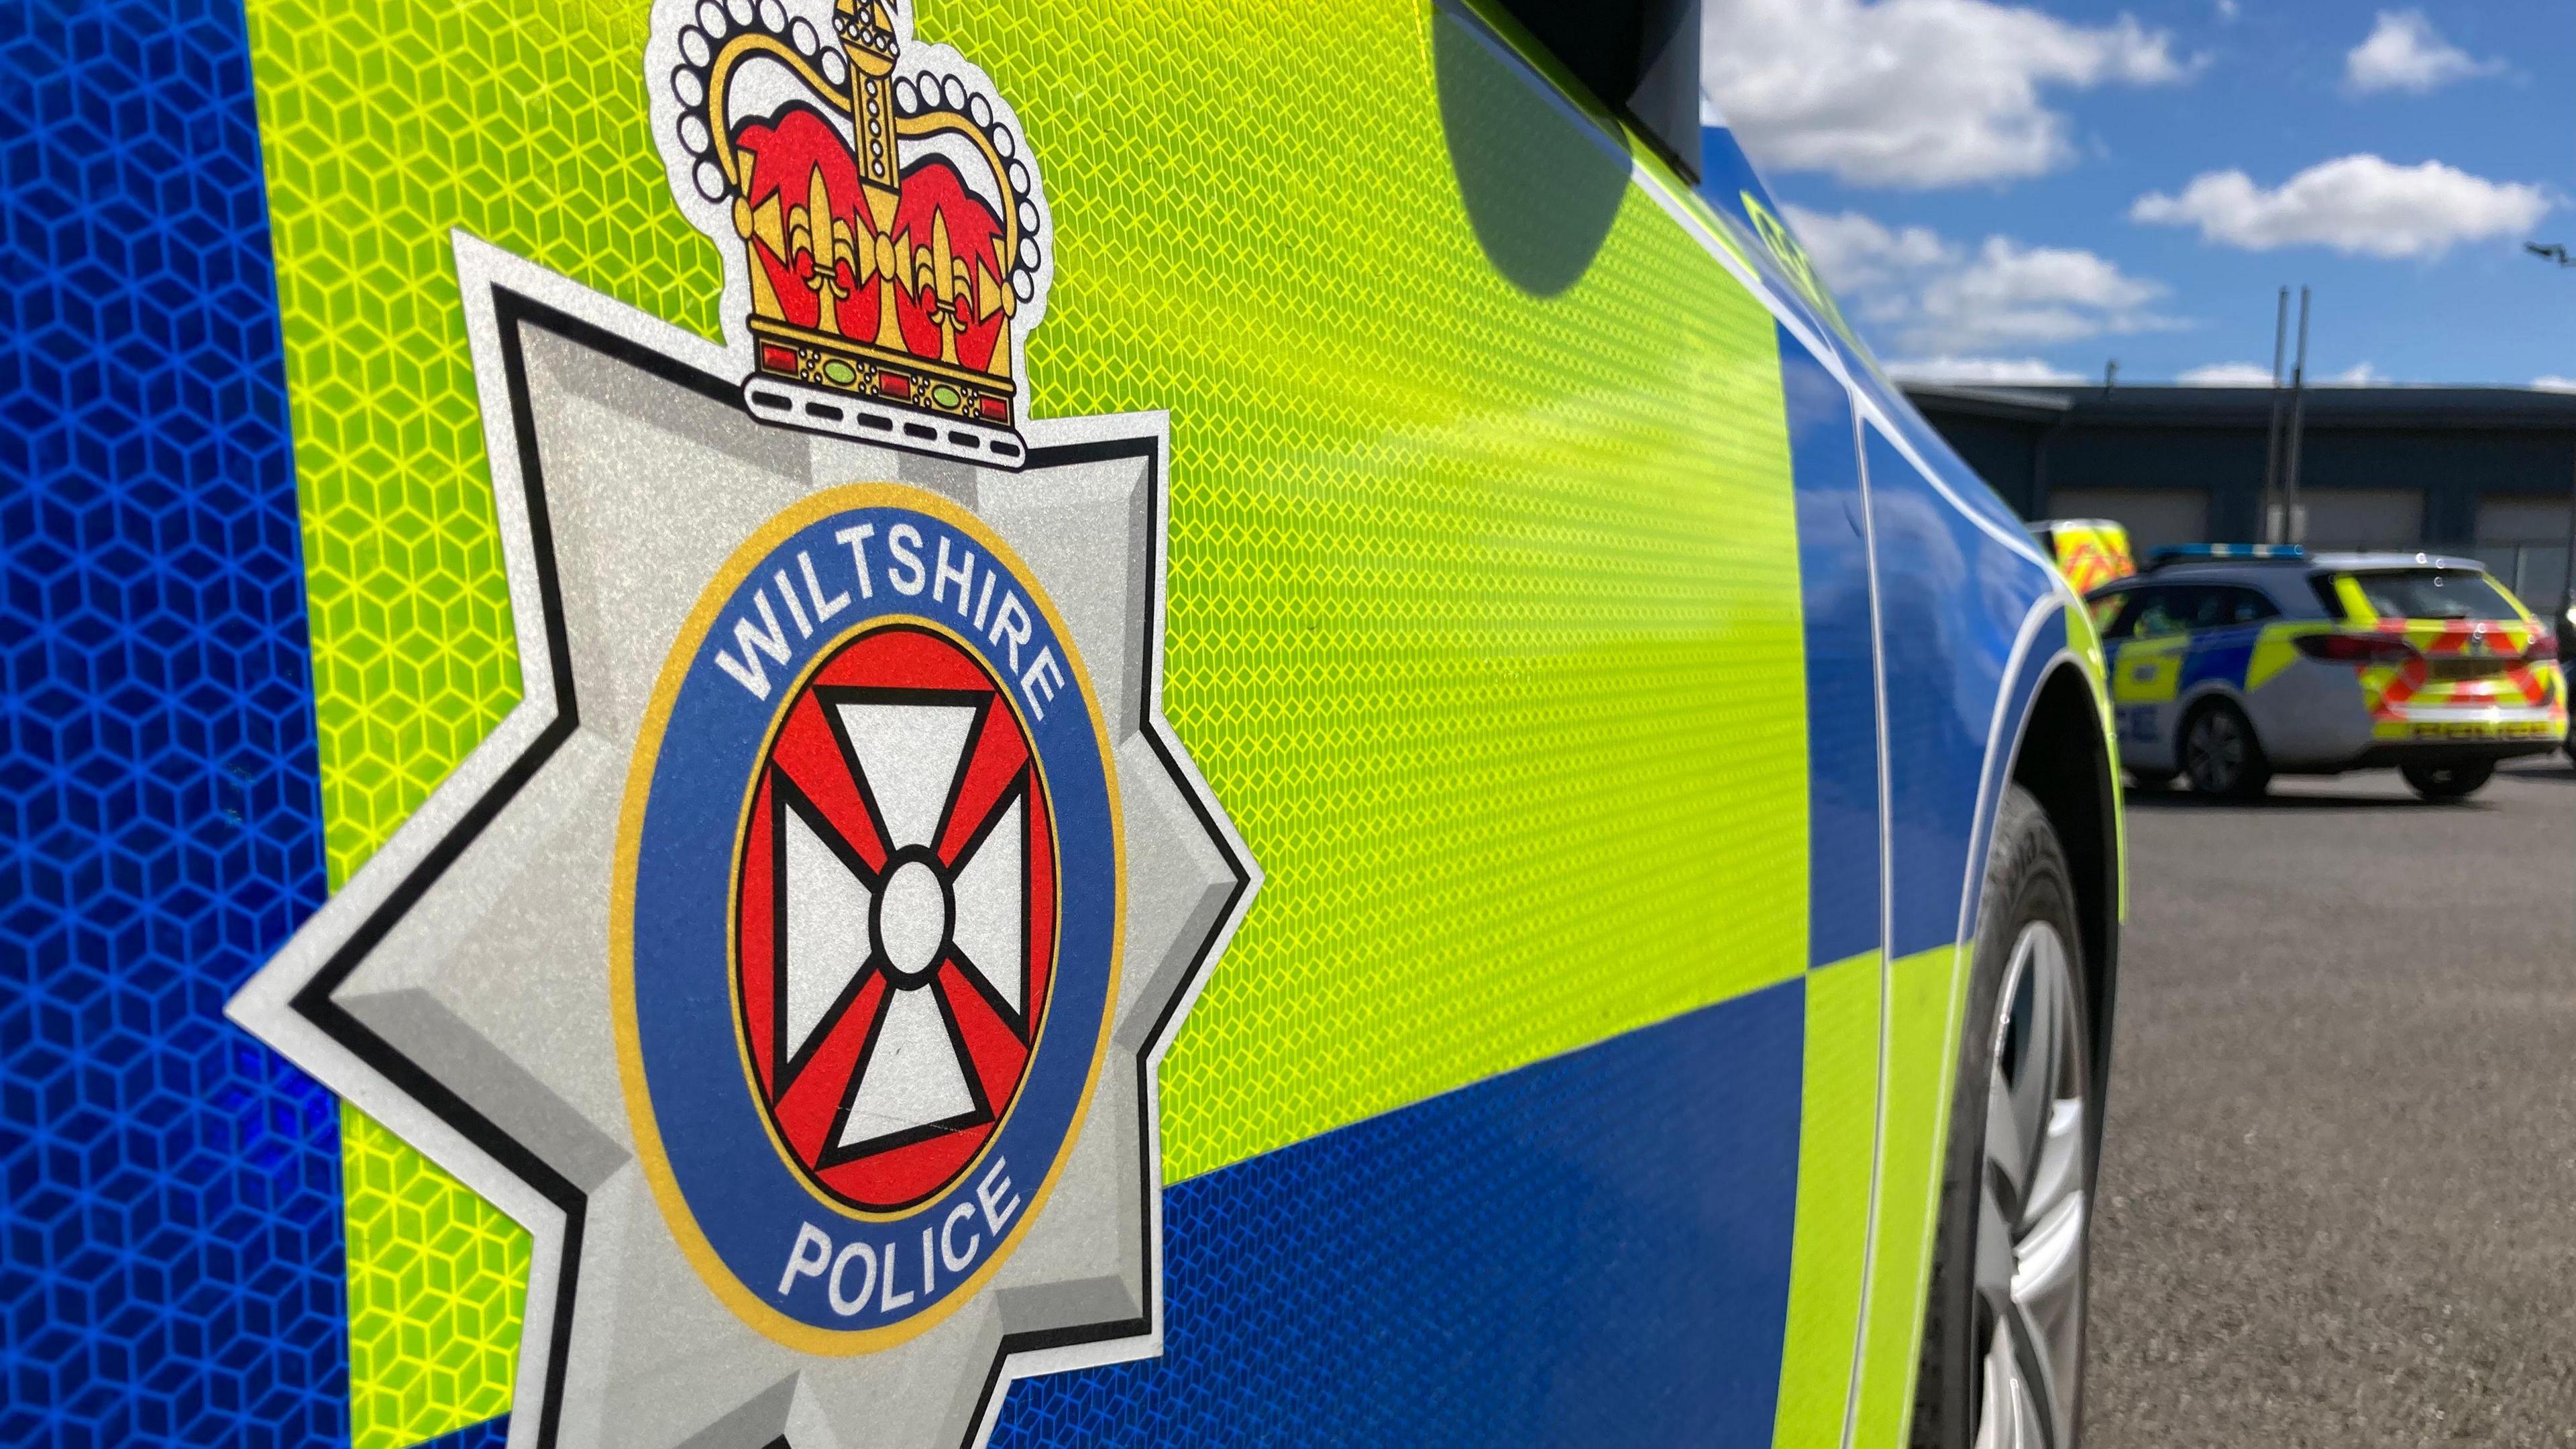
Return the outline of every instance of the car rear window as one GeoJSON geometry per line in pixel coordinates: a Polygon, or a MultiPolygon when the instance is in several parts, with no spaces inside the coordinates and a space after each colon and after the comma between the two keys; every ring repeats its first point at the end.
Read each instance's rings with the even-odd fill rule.
{"type": "Polygon", "coordinates": [[[2454,619],[2520,621],[2523,616],[2508,596],[2485,573],[2465,570],[2418,569],[2357,572],[2349,575],[2375,615],[2386,618],[2454,619]]]}

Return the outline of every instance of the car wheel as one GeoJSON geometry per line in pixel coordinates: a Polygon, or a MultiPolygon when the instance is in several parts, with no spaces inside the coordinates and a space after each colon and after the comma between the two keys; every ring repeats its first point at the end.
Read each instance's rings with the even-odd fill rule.
{"type": "Polygon", "coordinates": [[[2482,788],[2492,776],[2495,767],[2491,760],[2448,764],[2408,764],[2401,766],[2401,774],[2412,789],[2422,798],[2432,801],[2448,801],[2462,799],[2482,788]]]}
{"type": "Polygon", "coordinates": [[[2221,798],[2246,799],[2262,795],[2272,774],[2249,721],[2235,705],[2220,699],[2202,706],[2186,721],[2181,752],[2185,771],[2196,791],[2221,798]]]}
{"type": "Polygon", "coordinates": [[[2098,1117],[2084,970],[2071,873],[2059,841],[2036,800],[2016,785],[2004,800],[1988,865],[1953,1104],[1911,1438],[1917,1449],[1984,1449],[1988,1446],[2072,1449],[2080,1428],[2089,1242],[2098,1117]]]}

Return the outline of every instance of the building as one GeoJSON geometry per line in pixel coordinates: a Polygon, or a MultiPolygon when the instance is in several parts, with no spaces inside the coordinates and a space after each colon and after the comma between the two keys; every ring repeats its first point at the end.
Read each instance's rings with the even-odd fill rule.
{"type": "MultiPolygon", "coordinates": [[[[2566,594],[2576,467],[2576,394],[2510,387],[2328,387],[2307,391],[2301,457],[2302,540],[2313,547],[2428,548],[2476,555],[2529,602],[2544,608],[2566,594]]],[[[1905,390],[1929,421],[2025,517],[2107,517],[2124,523],[2140,550],[2165,543],[2258,540],[2273,389],[2187,386],[1962,386],[1919,384],[1905,390]]]]}

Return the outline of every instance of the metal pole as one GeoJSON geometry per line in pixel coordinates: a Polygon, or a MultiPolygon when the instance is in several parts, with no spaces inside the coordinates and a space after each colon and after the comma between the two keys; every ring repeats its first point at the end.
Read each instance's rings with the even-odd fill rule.
{"type": "Polygon", "coordinates": [[[2299,512],[2304,401],[2304,373],[2308,347],[2310,289],[2302,285],[2300,292],[2298,342],[2291,389],[2291,408],[2283,492],[2283,526],[2285,543],[2304,543],[2304,530],[2299,512]]]}
{"type": "Polygon", "coordinates": [[[2289,289],[2285,284],[2279,290],[2276,317],[2275,355],[2272,371],[2270,410],[2258,529],[2261,541],[2268,543],[2282,542],[2279,534],[2285,530],[2285,521],[2275,514],[2281,434],[2281,395],[2288,323],[2289,289]]]}

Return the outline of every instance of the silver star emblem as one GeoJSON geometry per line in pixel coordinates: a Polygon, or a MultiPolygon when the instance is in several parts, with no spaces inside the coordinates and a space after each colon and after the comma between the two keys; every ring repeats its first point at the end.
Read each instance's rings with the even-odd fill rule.
{"type": "MultiPolygon", "coordinates": [[[[982,1442],[1010,1377],[1153,1355],[1160,1346],[1160,1175],[1155,1077],[1162,1052],[1257,888],[1259,871],[1160,713],[1166,427],[1161,414],[1030,422],[1027,467],[1007,472],[771,427],[744,412],[738,363],[725,350],[460,233],[455,246],[525,680],[524,700],[227,1007],[231,1016],[530,1228],[535,1242],[510,1442],[515,1446],[947,1446],[982,1442]],[[700,590],[739,544],[800,499],[860,479],[919,489],[965,511],[1026,561],[1088,666],[1109,747],[1124,844],[1124,945],[1101,1065],[1052,1187],[988,1277],[927,1329],[867,1352],[816,1353],[769,1336],[721,1298],[684,1250],[640,1162],[613,1023],[611,882],[630,767],[658,675],[700,590]]],[[[874,1025],[829,1125],[829,1153],[860,1155],[989,1111],[956,1012],[1025,1024],[1031,951],[1020,900],[1023,804],[997,795],[973,821],[954,817],[975,723],[964,706],[856,693],[833,704],[851,783],[864,784],[889,854],[871,867],[821,812],[781,810],[776,1032],[790,1059],[866,1000],[874,1025]],[[943,857],[924,842],[972,839],[943,857]]]]}

